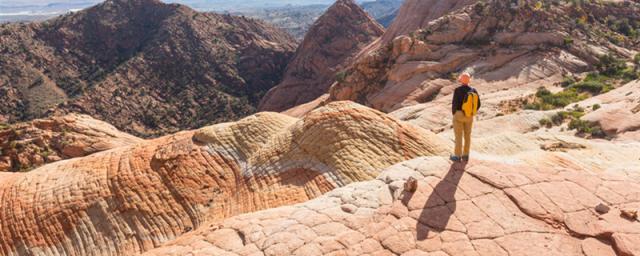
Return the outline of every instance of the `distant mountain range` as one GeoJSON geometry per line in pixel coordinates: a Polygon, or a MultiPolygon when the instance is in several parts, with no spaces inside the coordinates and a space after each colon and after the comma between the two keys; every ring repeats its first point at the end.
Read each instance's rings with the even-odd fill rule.
{"type": "MultiPolygon", "coordinates": [[[[166,3],[178,3],[187,5],[199,11],[208,11],[224,13],[230,13],[247,16],[264,20],[280,28],[284,29],[300,41],[309,28],[318,17],[323,14],[330,5],[336,1],[332,0],[249,0],[240,2],[234,1],[212,0],[167,0],[166,3]]],[[[32,0],[27,3],[12,0],[0,4],[0,23],[9,22],[42,21],[56,16],[86,8],[101,2],[96,0],[63,1],[32,0]]],[[[404,0],[361,0],[357,2],[375,19],[386,28],[392,22],[404,0]]]]}

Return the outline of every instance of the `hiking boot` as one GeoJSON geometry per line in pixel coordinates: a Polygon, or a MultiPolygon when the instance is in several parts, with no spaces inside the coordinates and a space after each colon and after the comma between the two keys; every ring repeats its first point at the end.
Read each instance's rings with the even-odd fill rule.
{"type": "Polygon", "coordinates": [[[451,155],[450,158],[451,161],[456,162],[460,162],[461,160],[461,158],[457,156],[451,155]]]}
{"type": "Polygon", "coordinates": [[[461,159],[462,161],[467,162],[469,161],[469,156],[468,155],[466,156],[462,156],[461,159]]]}

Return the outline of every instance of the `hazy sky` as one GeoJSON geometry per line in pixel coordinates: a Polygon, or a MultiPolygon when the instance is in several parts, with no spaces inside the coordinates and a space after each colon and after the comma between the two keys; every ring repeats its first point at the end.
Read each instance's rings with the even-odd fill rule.
{"type": "MultiPolygon", "coordinates": [[[[217,11],[230,10],[234,10],[246,8],[253,8],[276,7],[289,4],[296,5],[321,4],[331,4],[336,0],[163,0],[164,2],[173,3],[179,3],[187,5],[200,10],[212,10],[217,11]]],[[[27,11],[33,13],[42,13],[62,11],[83,8],[94,5],[103,1],[99,0],[0,0],[0,14],[4,14],[27,11]]]]}
{"type": "MultiPolygon", "coordinates": [[[[163,0],[166,2],[171,2],[187,4],[207,5],[222,4],[220,5],[247,4],[272,4],[276,5],[289,4],[328,4],[333,2],[336,0],[243,0],[239,1],[229,0],[163,0]]],[[[99,0],[0,0],[0,6],[21,6],[40,5],[42,6],[52,4],[91,4],[103,2],[99,0]]]]}

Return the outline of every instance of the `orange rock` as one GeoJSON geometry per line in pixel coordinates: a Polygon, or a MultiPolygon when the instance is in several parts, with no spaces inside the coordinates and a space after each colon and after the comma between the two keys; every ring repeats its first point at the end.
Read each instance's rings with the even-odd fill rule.
{"type": "MultiPolygon", "coordinates": [[[[352,182],[368,180],[377,176],[382,169],[398,162],[424,155],[446,155],[446,143],[433,134],[397,121],[377,111],[348,102],[336,102],[311,112],[301,120],[274,113],[261,113],[233,123],[225,123],[143,142],[41,167],[31,172],[0,179],[0,223],[23,223],[19,225],[3,225],[0,231],[0,250],[9,255],[46,250],[64,251],[77,256],[88,249],[95,254],[111,254],[128,255],[150,249],[200,226],[207,221],[218,221],[241,214],[305,201],[352,182]],[[73,234],[85,234],[80,240],[73,234]]],[[[345,202],[361,208],[351,213],[343,212],[339,206],[317,209],[325,214],[341,214],[355,218],[391,201],[390,191],[378,182],[370,200],[345,202]],[[361,209],[366,205],[371,210],[361,209]]],[[[262,250],[279,255],[301,246],[305,242],[279,235],[289,222],[295,225],[300,222],[280,219],[272,222],[271,229],[273,245],[262,250]]],[[[215,250],[240,250],[252,234],[223,229],[225,239],[214,235],[211,243],[221,247],[215,250]]],[[[327,221],[312,228],[317,236],[337,236],[351,229],[344,224],[327,221]]],[[[300,223],[324,221],[316,217],[301,217],[300,223]]],[[[297,215],[284,214],[280,218],[286,218],[297,215]]],[[[363,223],[353,219],[354,224],[363,223]]]]}

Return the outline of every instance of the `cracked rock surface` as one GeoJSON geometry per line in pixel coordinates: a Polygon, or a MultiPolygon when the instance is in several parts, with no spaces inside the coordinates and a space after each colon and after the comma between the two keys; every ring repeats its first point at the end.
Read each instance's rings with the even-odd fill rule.
{"type": "Polygon", "coordinates": [[[475,161],[467,165],[453,164],[441,157],[423,157],[400,163],[386,169],[374,180],[351,184],[304,203],[238,216],[222,221],[211,222],[159,248],[149,251],[144,255],[617,255],[637,255],[640,242],[640,223],[620,217],[620,209],[640,207],[640,186],[637,179],[617,172],[596,173],[566,169],[535,168],[490,161],[475,161]],[[417,178],[418,190],[412,194],[403,190],[403,183],[410,177],[417,178]],[[598,214],[593,207],[601,203],[611,206],[611,211],[603,215],[598,214]]]}

